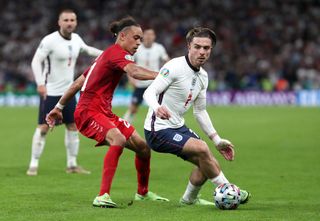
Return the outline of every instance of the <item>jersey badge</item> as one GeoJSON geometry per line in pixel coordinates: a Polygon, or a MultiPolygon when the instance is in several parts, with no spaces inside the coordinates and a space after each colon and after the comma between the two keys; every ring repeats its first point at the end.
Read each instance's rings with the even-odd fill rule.
{"type": "Polygon", "coordinates": [[[173,138],[174,141],[180,142],[183,138],[180,134],[175,134],[173,138]]]}
{"type": "Polygon", "coordinates": [[[125,59],[130,61],[134,61],[134,60],[133,56],[132,56],[128,54],[126,56],[125,54],[125,59]]]}
{"type": "Polygon", "coordinates": [[[160,75],[164,76],[162,77],[167,77],[169,74],[169,70],[165,68],[163,68],[160,73],[160,75]]]}

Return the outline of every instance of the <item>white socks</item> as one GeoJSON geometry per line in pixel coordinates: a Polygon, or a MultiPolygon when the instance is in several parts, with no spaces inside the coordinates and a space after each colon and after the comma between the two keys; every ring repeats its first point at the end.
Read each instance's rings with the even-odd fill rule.
{"type": "Polygon", "coordinates": [[[182,198],[183,198],[184,201],[192,203],[190,202],[192,202],[196,199],[201,188],[201,186],[197,186],[193,185],[189,180],[188,186],[187,184],[187,188],[182,198]]]}
{"type": "Polygon", "coordinates": [[[39,159],[43,151],[45,143],[45,135],[41,136],[41,132],[40,128],[36,128],[35,132],[33,136],[32,143],[32,147],[31,160],[29,166],[29,168],[37,168],[39,164],[39,159]]]}
{"type": "Polygon", "coordinates": [[[66,129],[65,132],[65,142],[67,157],[67,167],[73,167],[77,166],[77,162],[76,159],[78,154],[79,148],[79,139],[78,132],[76,131],[71,131],[66,129]]]}
{"type": "Polygon", "coordinates": [[[224,175],[222,171],[221,170],[218,176],[211,179],[210,180],[211,182],[217,186],[224,183],[229,183],[229,182],[225,176],[224,175]]]}

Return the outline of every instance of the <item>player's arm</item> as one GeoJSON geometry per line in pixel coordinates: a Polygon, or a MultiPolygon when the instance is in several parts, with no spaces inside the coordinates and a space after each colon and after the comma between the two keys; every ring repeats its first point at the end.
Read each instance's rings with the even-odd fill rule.
{"type": "Polygon", "coordinates": [[[50,51],[50,50],[45,40],[43,40],[40,44],[35,53],[32,60],[31,65],[32,69],[35,79],[37,86],[37,91],[41,97],[46,98],[47,92],[45,84],[46,77],[42,70],[42,64],[46,57],[49,55],[50,51]]]}
{"type": "Polygon", "coordinates": [[[234,159],[234,148],[233,150],[234,145],[229,141],[225,139],[220,138],[215,128],[214,128],[211,120],[206,109],[206,95],[205,97],[206,90],[203,90],[195,101],[194,104],[193,113],[195,117],[201,128],[206,134],[214,143],[218,151],[223,155],[226,160],[230,160],[230,161],[234,159]]]}
{"type": "Polygon", "coordinates": [[[47,123],[51,129],[52,128],[53,128],[56,122],[59,122],[59,124],[62,120],[62,111],[65,106],[75,95],[81,88],[83,85],[85,81],[85,79],[84,75],[81,75],[77,80],[73,82],[73,83],[60,99],[54,108],[49,113],[46,118],[47,123]]]}
{"type": "Polygon", "coordinates": [[[103,51],[94,47],[88,45],[84,42],[80,36],[78,37],[80,37],[81,45],[81,52],[84,52],[89,55],[92,56],[96,57],[100,55],[100,53],[101,55],[103,51]]]}
{"type": "Polygon", "coordinates": [[[166,90],[166,88],[170,85],[172,81],[172,77],[171,76],[166,78],[164,77],[160,74],[156,78],[146,90],[144,93],[143,97],[149,107],[151,107],[156,114],[156,116],[162,119],[168,119],[172,116],[171,115],[168,109],[164,106],[159,104],[158,99],[157,101],[157,96],[166,90]]]}
{"type": "Polygon", "coordinates": [[[151,80],[155,79],[158,74],[158,72],[151,71],[147,69],[137,65],[134,63],[128,63],[123,69],[129,76],[135,79],[140,80],[151,80]]]}

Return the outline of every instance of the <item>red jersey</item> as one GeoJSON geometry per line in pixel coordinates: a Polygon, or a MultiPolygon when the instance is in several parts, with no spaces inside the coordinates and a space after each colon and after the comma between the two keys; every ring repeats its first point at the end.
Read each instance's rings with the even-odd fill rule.
{"type": "Polygon", "coordinates": [[[112,100],[114,92],[122,76],[125,72],[123,69],[126,65],[133,62],[133,57],[126,51],[117,44],[114,44],[106,49],[84,74],[86,79],[83,86],[81,90],[81,94],[77,108],[83,108],[99,112],[104,114],[109,117],[115,117],[111,110],[112,108],[112,100]]]}

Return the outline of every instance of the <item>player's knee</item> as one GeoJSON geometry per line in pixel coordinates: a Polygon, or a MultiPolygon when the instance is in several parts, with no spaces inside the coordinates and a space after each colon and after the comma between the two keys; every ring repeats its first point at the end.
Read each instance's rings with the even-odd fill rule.
{"type": "Polygon", "coordinates": [[[202,143],[198,146],[197,150],[197,154],[199,157],[200,158],[203,160],[211,158],[210,157],[210,151],[208,145],[204,142],[200,142],[202,143]]]}
{"type": "Polygon", "coordinates": [[[119,133],[120,134],[118,134],[115,136],[113,138],[111,142],[109,142],[111,146],[112,145],[119,146],[123,147],[125,145],[126,141],[126,140],[125,136],[119,133]]]}

